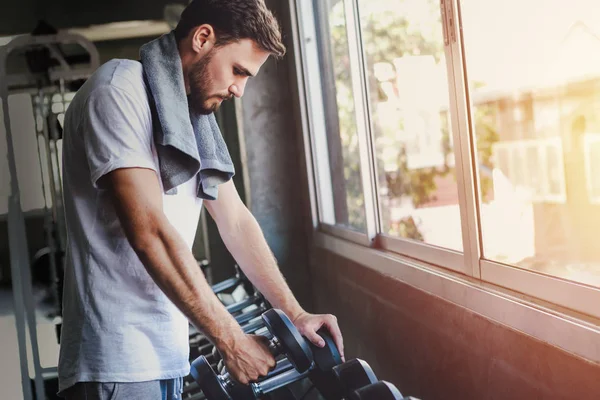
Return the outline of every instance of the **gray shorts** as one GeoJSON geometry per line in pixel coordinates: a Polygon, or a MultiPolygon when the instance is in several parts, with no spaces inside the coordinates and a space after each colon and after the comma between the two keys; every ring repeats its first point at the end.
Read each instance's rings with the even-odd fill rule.
{"type": "Polygon", "coordinates": [[[65,390],[61,395],[67,400],[171,400],[181,400],[181,395],[183,387],[183,378],[175,378],[177,379],[160,380],[143,382],[125,383],[80,382],[65,390]]]}

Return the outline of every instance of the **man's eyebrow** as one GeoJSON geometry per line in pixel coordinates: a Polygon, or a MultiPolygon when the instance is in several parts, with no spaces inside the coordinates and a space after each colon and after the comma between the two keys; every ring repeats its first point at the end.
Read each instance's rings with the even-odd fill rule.
{"type": "Polygon", "coordinates": [[[235,67],[240,70],[243,74],[249,77],[254,77],[254,74],[253,74],[248,70],[244,67],[239,65],[236,65],[235,67]]]}

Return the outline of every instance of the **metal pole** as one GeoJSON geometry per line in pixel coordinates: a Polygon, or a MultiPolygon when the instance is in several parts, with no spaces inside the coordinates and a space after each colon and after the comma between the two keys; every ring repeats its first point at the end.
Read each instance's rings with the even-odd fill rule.
{"type": "MultiPolygon", "coordinates": [[[[21,236],[24,231],[24,217],[21,209],[18,183],[17,178],[13,144],[10,123],[8,100],[8,90],[5,79],[0,79],[0,87],[6,136],[11,188],[11,193],[9,197],[8,223],[9,245],[16,324],[19,348],[20,364],[23,395],[25,400],[32,400],[32,393],[29,378],[26,338],[26,327],[25,318],[26,312],[23,299],[21,267],[28,266],[29,260],[26,243],[21,236]]],[[[0,60],[0,76],[5,76],[6,60],[3,56],[0,60]]]]}
{"type": "MultiPolygon", "coordinates": [[[[42,121],[41,134],[44,139],[44,143],[46,154],[46,166],[48,170],[48,177],[50,189],[51,209],[52,220],[55,223],[50,222],[46,233],[48,245],[50,251],[50,255],[51,289],[55,302],[60,307],[61,301],[58,288],[58,270],[56,262],[57,247],[61,250],[60,237],[58,246],[57,245],[54,234],[55,227],[59,231],[58,222],[59,214],[57,201],[55,180],[53,176],[52,150],[50,146],[51,139],[48,130],[47,120],[48,112],[47,108],[44,102],[46,96],[41,89],[35,102],[37,118],[42,121]]],[[[43,170],[41,163],[40,166],[43,170]]]]}
{"type": "MultiPolygon", "coordinates": [[[[13,87],[18,90],[20,86],[28,86],[27,91],[34,87],[40,89],[37,80],[39,76],[31,74],[8,74],[6,68],[8,56],[14,49],[32,46],[46,46],[58,58],[62,69],[48,69],[47,73],[51,81],[61,80],[61,85],[64,85],[63,79],[73,80],[86,79],[100,66],[99,54],[93,43],[79,35],[60,33],[55,35],[39,36],[24,35],[16,38],[4,46],[0,46],[0,95],[5,124],[11,191],[9,199],[8,231],[15,312],[21,368],[21,375],[24,400],[32,400],[32,393],[28,368],[27,345],[27,325],[28,325],[34,364],[36,400],[45,400],[45,394],[38,345],[30,265],[24,217],[20,202],[20,196],[11,128],[8,102],[9,88],[13,87]],[[89,68],[72,68],[54,51],[56,43],[77,43],[90,53],[89,68]]],[[[53,189],[52,194],[57,195],[53,189]]]]}

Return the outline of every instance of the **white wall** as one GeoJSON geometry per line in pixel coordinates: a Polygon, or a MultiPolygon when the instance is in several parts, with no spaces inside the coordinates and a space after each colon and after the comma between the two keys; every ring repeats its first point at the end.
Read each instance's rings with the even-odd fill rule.
{"type": "MultiPolygon", "coordinates": [[[[31,96],[27,94],[18,94],[9,96],[9,104],[10,120],[17,170],[17,174],[21,196],[21,207],[25,212],[44,208],[44,198],[42,188],[42,181],[34,117],[31,96]]],[[[10,173],[8,167],[7,144],[3,109],[0,109],[1,122],[0,127],[0,215],[6,214],[8,210],[8,198],[10,194],[10,173]]],[[[44,173],[46,177],[48,173],[44,163],[44,173]]],[[[45,153],[43,153],[43,161],[45,164],[45,153]]]]}

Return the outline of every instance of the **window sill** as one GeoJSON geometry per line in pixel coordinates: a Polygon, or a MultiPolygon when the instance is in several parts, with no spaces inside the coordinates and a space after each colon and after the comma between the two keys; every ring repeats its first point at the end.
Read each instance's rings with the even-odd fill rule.
{"type": "Polygon", "coordinates": [[[401,281],[411,286],[458,305],[489,319],[595,363],[600,363],[600,320],[518,293],[447,270],[392,253],[359,245],[322,232],[315,232],[315,245],[340,256],[401,281]]]}

